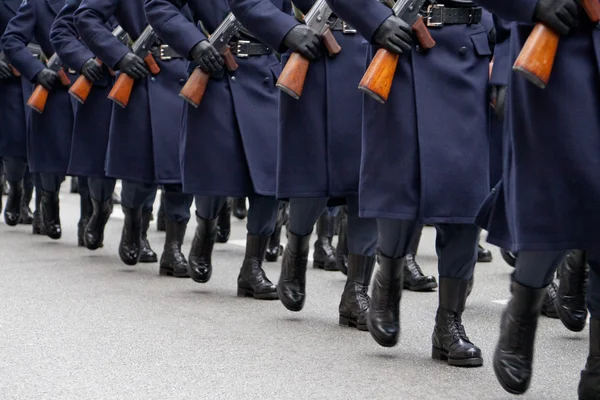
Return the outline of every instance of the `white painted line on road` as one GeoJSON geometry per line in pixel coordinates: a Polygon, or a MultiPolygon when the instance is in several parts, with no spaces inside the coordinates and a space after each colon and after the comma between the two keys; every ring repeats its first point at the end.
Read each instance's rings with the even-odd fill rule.
{"type": "Polygon", "coordinates": [[[502,305],[507,305],[509,301],[509,299],[504,299],[500,300],[493,300],[492,303],[494,303],[502,305]]]}

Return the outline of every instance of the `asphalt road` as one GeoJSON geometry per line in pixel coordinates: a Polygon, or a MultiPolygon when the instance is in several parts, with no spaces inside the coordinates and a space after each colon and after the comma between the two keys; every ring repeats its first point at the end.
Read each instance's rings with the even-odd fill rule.
{"type": "MultiPolygon", "coordinates": [[[[507,399],[513,397],[501,389],[491,368],[492,354],[497,339],[500,313],[507,299],[510,268],[504,264],[495,248],[493,263],[477,265],[475,286],[464,315],[468,336],[484,351],[484,367],[473,369],[459,369],[431,359],[431,336],[438,294],[405,292],[402,303],[402,335],[400,344],[393,348],[379,347],[368,333],[337,326],[337,309],[345,281],[343,274],[310,269],[307,278],[307,301],[301,313],[288,312],[278,301],[260,301],[236,297],[236,277],[244,255],[245,222],[233,219],[232,241],[215,247],[213,277],[207,285],[185,279],[158,277],[158,264],[123,265],[116,254],[123,216],[117,209],[108,224],[104,248],[93,252],[77,247],[76,234],[79,200],[64,187],[61,199],[64,237],[57,241],[30,234],[30,227],[0,225],[0,277],[2,294],[0,309],[0,399],[365,399],[507,399]]],[[[523,399],[556,400],[575,399],[579,374],[587,354],[587,330],[580,334],[567,331],[558,320],[543,319],[539,325],[533,383],[523,399]]],[[[418,259],[426,273],[435,274],[434,229],[425,228],[418,259]]],[[[164,238],[152,223],[150,237],[153,248],[160,253],[164,238]]],[[[267,275],[276,283],[279,273],[278,264],[266,264],[267,275]]],[[[187,231],[185,250],[187,254],[195,226],[193,221],[187,231]]]]}

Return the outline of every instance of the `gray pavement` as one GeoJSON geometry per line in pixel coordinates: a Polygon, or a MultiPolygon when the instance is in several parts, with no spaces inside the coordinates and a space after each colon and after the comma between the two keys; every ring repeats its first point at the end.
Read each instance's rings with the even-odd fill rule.
{"type": "MultiPolygon", "coordinates": [[[[76,225],[78,218],[78,197],[67,192],[63,184],[62,205],[63,238],[58,241],[30,234],[30,227],[0,225],[0,278],[2,294],[0,310],[0,399],[396,399],[507,399],[513,397],[500,388],[491,369],[491,358],[497,338],[500,313],[507,298],[510,268],[505,265],[494,248],[494,263],[477,265],[475,286],[464,316],[469,337],[483,349],[485,366],[475,369],[456,369],[431,359],[431,335],[438,294],[405,292],[402,304],[402,338],[395,348],[380,348],[367,333],[337,326],[337,309],[345,278],[341,273],[308,269],[306,306],[300,314],[287,311],[278,301],[258,301],[236,297],[236,278],[244,253],[245,223],[234,219],[231,242],[215,246],[213,279],[203,286],[186,279],[158,277],[158,264],[123,265],[116,254],[123,216],[117,209],[106,228],[105,248],[92,252],[76,246],[76,225]]],[[[587,331],[578,334],[567,331],[558,320],[542,319],[539,327],[533,384],[523,399],[556,400],[576,399],[576,387],[587,353],[587,331]]],[[[435,274],[434,230],[425,229],[418,258],[426,273],[435,274]]],[[[164,237],[152,223],[150,237],[153,248],[160,253],[164,237]]],[[[275,283],[279,275],[279,265],[266,264],[267,274],[275,283]]],[[[192,221],[187,233],[185,249],[187,255],[195,226],[192,221]]]]}

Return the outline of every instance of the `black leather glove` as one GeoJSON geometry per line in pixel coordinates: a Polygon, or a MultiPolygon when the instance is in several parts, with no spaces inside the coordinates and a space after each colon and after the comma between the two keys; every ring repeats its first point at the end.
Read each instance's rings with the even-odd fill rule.
{"type": "Polygon", "coordinates": [[[577,0],[539,0],[535,8],[534,17],[535,20],[546,24],[557,33],[560,35],[567,35],[571,29],[577,25],[579,12],[577,0]]]}
{"type": "Polygon", "coordinates": [[[387,50],[396,54],[401,54],[410,51],[412,43],[412,30],[410,26],[401,19],[395,16],[391,16],[381,24],[374,34],[373,41],[377,43],[387,50]]]}
{"type": "Polygon", "coordinates": [[[507,86],[503,85],[495,85],[490,88],[490,103],[494,109],[494,115],[501,123],[504,119],[506,102],[507,92],[507,86]]]}
{"type": "Polygon", "coordinates": [[[86,61],[81,70],[81,74],[87,78],[88,80],[93,82],[100,79],[104,76],[104,72],[101,66],[95,59],[92,58],[86,61]]]}
{"type": "Polygon", "coordinates": [[[2,61],[0,61],[0,79],[7,79],[12,77],[13,76],[12,71],[8,64],[6,62],[2,61]]]}
{"type": "Polygon", "coordinates": [[[42,85],[45,89],[50,90],[56,85],[59,79],[58,75],[55,71],[45,68],[36,75],[35,79],[36,83],[42,85]]]}
{"type": "Polygon", "coordinates": [[[289,31],[283,40],[283,44],[294,52],[298,53],[308,60],[311,61],[315,60],[321,57],[322,53],[322,47],[320,39],[317,32],[305,25],[297,25],[289,31]]]}
{"type": "Polygon", "coordinates": [[[493,55],[494,51],[497,40],[496,30],[495,27],[492,27],[488,34],[488,42],[490,49],[492,52],[493,55]]]}
{"type": "Polygon", "coordinates": [[[192,58],[199,66],[202,71],[213,76],[217,76],[222,75],[224,63],[223,57],[221,55],[207,40],[203,40],[195,45],[190,52],[192,58]]]}
{"type": "Polygon", "coordinates": [[[131,77],[135,79],[142,79],[148,75],[149,71],[145,63],[141,58],[136,55],[132,53],[127,53],[121,60],[117,65],[117,67],[120,71],[125,73],[131,77]]]}

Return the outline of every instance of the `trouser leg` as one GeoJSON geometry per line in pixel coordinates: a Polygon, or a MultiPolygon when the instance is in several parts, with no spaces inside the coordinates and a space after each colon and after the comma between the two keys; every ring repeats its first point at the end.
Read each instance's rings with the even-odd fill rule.
{"type": "Polygon", "coordinates": [[[143,262],[157,262],[157,257],[150,247],[146,239],[142,240],[148,227],[152,208],[151,204],[156,193],[157,186],[153,184],[135,182],[124,180],[122,186],[122,207],[125,217],[121,240],[119,248],[119,254],[123,262],[128,265],[133,265],[142,260],[142,251],[144,254],[143,262]]]}
{"type": "Polygon", "coordinates": [[[183,243],[187,226],[190,216],[190,208],[193,201],[193,195],[184,194],[182,188],[182,184],[163,184],[165,221],[166,225],[166,234],[163,253],[160,262],[160,274],[178,277],[189,277],[188,270],[188,263],[181,251],[181,247],[183,243]]]}
{"type": "Polygon", "coordinates": [[[109,178],[88,178],[88,183],[91,201],[93,208],[93,213],[86,227],[84,235],[84,243],[87,248],[91,250],[95,250],[103,246],[104,233],[106,224],[113,210],[112,197],[116,183],[116,180],[109,178]]]}
{"type": "Polygon", "coordinates": [[[217,219],[219,212],[227,200],[227,197],[217,196],[195,196],[197,226],[192,243],[190,252],[188,258],[190,277],[196,282],[201,283],[205,283],[209,281],[212,275],[212,252],[216,240],[217,230],[217,219]]]}
{"type": "Polygon", "coordinates": [[[116,180],[111,178],[95,178],[89,177],[88,182],[89,190],[91,198],[101,203],[103,203],[110,200],[115,188],[116,184],[116,180]]]}
{"type": "Polygon", "coordinates": [[[477,247],[479,235],[479,231],[477,226],[472,224],[439,224],[435,226],[437,231],[436,246],[436,250],[438,257],[438,270],[440,277],[445,277],[468,281],[472,279],[475,264],[477,259],[477,247]]]}

